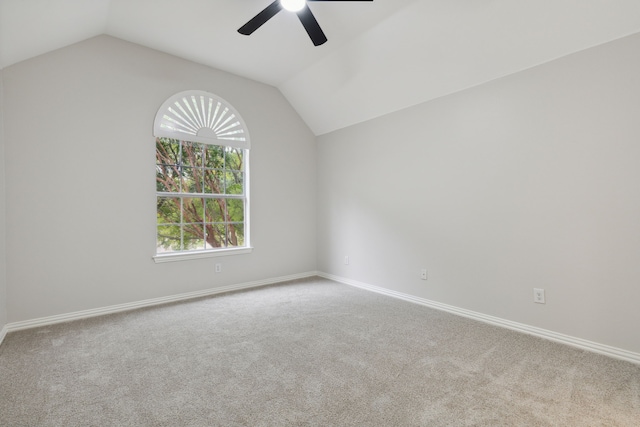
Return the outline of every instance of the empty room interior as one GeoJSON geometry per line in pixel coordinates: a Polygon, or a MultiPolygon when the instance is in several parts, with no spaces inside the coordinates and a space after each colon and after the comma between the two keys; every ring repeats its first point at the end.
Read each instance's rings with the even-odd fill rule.
{"type": "Polygon", "coordinates": [[[637,0],[482,0],[302,1],[297,11],[281,0],[0,0],[0,426],[245,426],[308,425],[382,426],[547,425],[633,426],[640,421],[640,5],[637,0]]]}

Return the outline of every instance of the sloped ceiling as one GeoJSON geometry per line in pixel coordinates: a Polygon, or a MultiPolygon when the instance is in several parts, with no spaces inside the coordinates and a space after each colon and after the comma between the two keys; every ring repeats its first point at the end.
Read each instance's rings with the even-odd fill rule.
{"type": "Polygon", "coordinates": [[[0,0],[0,68],[100,34],[106,34],[269,84],[279,88],[317,136],[454,92],[640,31],[640,0],[375,0],[371,2],[312,2],[310,7],[330,40],[319,48],[313,46],[294,14],[281,12],[251,36],[239,35],[236,30],[273,0],[0,0]]]}

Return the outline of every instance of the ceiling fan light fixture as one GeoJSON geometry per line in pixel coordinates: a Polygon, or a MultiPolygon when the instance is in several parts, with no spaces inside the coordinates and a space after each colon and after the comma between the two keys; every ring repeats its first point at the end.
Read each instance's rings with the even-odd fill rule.
{"type": "Polygon", "coordinates": [[[326,42],[327,38],[306,2],[309,1],[366,1],[371,2],[374,0],[274,0],[269,5],[238,29],[238,33],[249,36],[283,9],[296,13],[306,32],[315,46],[320,46],[326,42]]]}
{"type": "Polygon", "coordinates": [[[285,10],[293,12],[297,12],[301,10],[305,7],[306,3],[306,0],[280,0],[280,2],[282,6],[285,10]]]}

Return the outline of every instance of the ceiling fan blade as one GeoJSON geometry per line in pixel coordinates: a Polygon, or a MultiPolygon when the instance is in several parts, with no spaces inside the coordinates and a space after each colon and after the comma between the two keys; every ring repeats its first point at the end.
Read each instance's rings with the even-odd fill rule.
{"type": "Polygon", "coordinates": [[[239,33],[245,35],[250,35],[251,34],[264,24],[282,9],[281,5],[280,0],[276,0],[272,3],[250,20],[238,30],[239,33]]]}
{"type": "Polygon", "coordinates": [[[314,16],[309,7],[305,4],[304,8],[297,13],[298,16],[301,22],[315,46],[319,46],[327,41],[327,39],[325,35],[314,16]]]}

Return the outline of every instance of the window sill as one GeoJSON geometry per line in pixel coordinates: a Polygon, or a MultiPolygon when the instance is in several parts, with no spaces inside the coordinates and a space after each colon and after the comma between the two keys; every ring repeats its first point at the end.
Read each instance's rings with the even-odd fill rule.
{"type": "Polygon", "coordinates": [[[157,255],[152,258],[156,263],[161,263],[191,260],[234,255],[247,254],[252,252],[253,248],[251,247],[243,247],[241,248],[237,248],[220,250],[216,250],[196,252],[171,253],[167,254],[157,255]]]}

